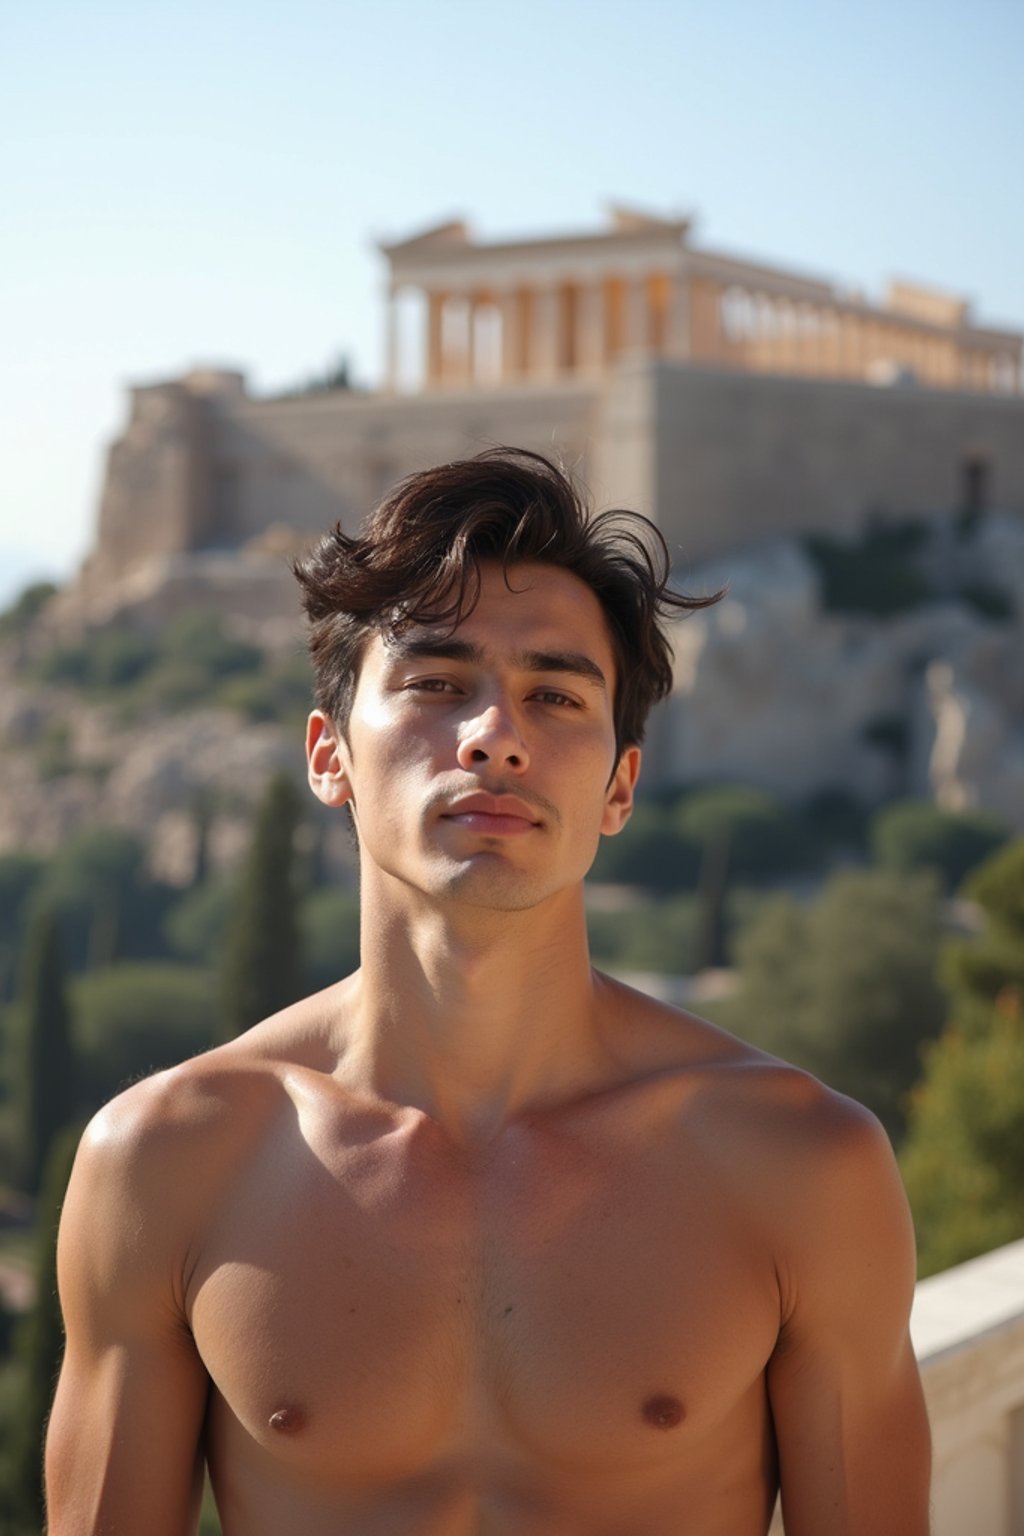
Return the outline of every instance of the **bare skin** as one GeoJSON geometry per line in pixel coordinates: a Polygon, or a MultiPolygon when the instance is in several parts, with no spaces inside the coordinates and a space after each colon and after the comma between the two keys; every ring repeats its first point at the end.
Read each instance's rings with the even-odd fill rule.
{"type": "Polygon", "coordinates": [[[887,1139],[866,1111],[691,1015],[665,1008],[589,969],[580,883],[602,833],[613,835],[628,819],[640,754],[616,756],[611,711],[614,665],[600,607],[577,578],[546,566],[518,567],[510,590],[487,568],[481,601],[445,653],[372,641],[363,663],[347,743],[316,713],[308,732],[311,784],[328,804],[354,804],[362,855],[363,969],[215,1052],[137,1085],[100,1113],[83,1142],[62,1221],[59,1274],[69,1340],[46,1452],[51,1536],[181,1536],[194,1530],[204,1453],[229,1536],[764,1536],[780,1481],[788,1536],[926,1536],[929,1437],[907,1326],[914,1281],[913,1240],[887,1139]]]}

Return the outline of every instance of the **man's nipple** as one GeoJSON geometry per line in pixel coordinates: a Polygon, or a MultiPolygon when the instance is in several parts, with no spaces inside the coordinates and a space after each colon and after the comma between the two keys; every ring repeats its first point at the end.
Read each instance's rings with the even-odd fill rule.
{"type": "Polygon", "coordinates": [[[655,1394],[648,1398],[642,1405],[641,1413],[646,1422],[656,1428],[664,1430],[672,1429],[681,1423],[685,1416],[685,1408],[678,1398],[667,1394],[655,1394]]]}
{"type": "Polygon", "coordinates": [[[285,1405],[273,1411],[268,1420],[268,1427],[275,1432],[282,1434],[292,1434],[302,1429],[305,1423],[305,1417],[301,1409],[293,1405],[285,1405]]]}

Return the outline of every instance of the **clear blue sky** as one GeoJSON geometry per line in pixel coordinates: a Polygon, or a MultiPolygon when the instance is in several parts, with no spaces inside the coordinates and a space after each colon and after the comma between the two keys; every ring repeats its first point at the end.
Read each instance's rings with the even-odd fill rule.
{"type": "Polygon", "coordinates": [[[1024,4],[1016,0],[860,0],[859,5],[759,0],[519,0],[509,3],[307,0],[156,4],[103,0],[0,4],[0,457],[0,602],[36,573],[69,574],[91,544],[104,448],[125,418],[125,385],[212,361],[243,366],[258,391],[293,383],[347,352],[364,383],[380,375],[382,266],[372,241],[461,213],[485,236],[598,226],[606,198],[698,215],[697,240],[878,290],[891,274],[971,294],[983,318],[1024,328],[1024,4]]]}

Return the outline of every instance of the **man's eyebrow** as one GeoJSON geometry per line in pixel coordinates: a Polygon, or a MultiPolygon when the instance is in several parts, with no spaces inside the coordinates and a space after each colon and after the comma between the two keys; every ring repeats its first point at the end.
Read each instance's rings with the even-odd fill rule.
{"type": "Polygon", "coordinates": [[[551,651],[529,650],[515,659],[524,671],[567,673],[593,683],[606,691],[607,681],[604,672],[591,658],[582,653],[571,651],[551,651]]]}
{"type": "MultiPolygon", "coordinates": [[[[446,659],[481,665],[486,659],[484,649],[476,643],[451,637],[437,637],[400,634],[389,636],[385,642],[387,652],[397,660],[424,658],[446,659]]],[[[607,691],[607,679],[600,666],[586,654],[574,651],[530,649],[516,654],[512,659],[514,667],[527,672],[571,674],[607,691]]]]}

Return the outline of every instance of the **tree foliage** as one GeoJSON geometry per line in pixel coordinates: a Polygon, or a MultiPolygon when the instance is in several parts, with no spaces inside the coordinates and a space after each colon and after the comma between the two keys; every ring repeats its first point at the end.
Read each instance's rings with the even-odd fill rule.
{"type": "Polygon", "coordinates": [[[63,1350],[63,1329],[56,1287],[56,1239],[59,1214],[70,1175],[79,1133],[78,1129],[65,1127],[53,1144],[45,1169],[37,1210],[35,1253],[36,1299],[15,1330],[13,1368],[19,1391],[18,1409],[9,1428],[7,1453],[0,1476],[4,1513],[15,1536],[27,1536],[42,1529],[43,1511],[42,1460],[44,1433],[63,1350]]]}
{"type": "Polygon", "coordinates": [[[900,801],[885,807],[874,819],[871,829],[871,841],[874,858],[879,866],[902,874],[929,867],[939,873],[948,892],[957,889],[970,872],[982,863],[1007,840],[1007,829],[998,818],[983,812],[949,812],[925,801],[900,801]]]}
{"type": "Polygon", "coordinates": [[[950,1023],[938,1043],[928,1052],[924,1077],[914,1092],[902,1165],[917,1227],[922,1273],[932,1273],[1024,1235],[1024,839],[1018,839],[986,862],[969,880],[968,891],[982,908],[987,924],[976,940],[952,945],[945,968],[951,991],[950,1023]]]}
{"type": "Polygon", "coordinates": [[[673,815],[673,824],[679,835],[704,854],[712,844],[724,860],[728,878],[755,881],[771,879],[806,868],[813,858],[805,831],[791,811],[774,795],[759,789],[736,784],[690,792],[679,801],[673,815]]]}
{"type": "Polygon", "coordinates": [[[828,881],[817,904],[807,910],[786,895],[769,899],[736,944],[742,989],[721,1014],[722,1021],[755,1044],[807,1070],[872,1108],[895,1139],[903,1128],[906,1095],[919,1073],[922,1044],[938,1034],[944,1017],[944,999],[936,978],[938,947],[938,910],[934,881],[927,875],[899,877],[876,870],[840,873],[828,881]]]}
{"type": "Polygon", "coordinates": [[[26,587],[9,607],[0,614],[0,641],[24,633],[32,624],[37,616],[59,589],[53,582],[47,580],[35,582],[26,587]]]}
{"type": "Polygon", "coordinates": [[[20,1145],[20,1177],[23,1189],[33,1194],[38,1190],[46,1161],[55,1137],[70,1122],[75,1106],[74,1058],[71,1034],[71,1018],[66,993],[64,969],[56,921],[52,911],[42,911],[34,922],[26,948],[23,989],[18,1012],[21,1025],[17,1077],[22,1114],[20,1145]]]}
{"type": "Polygon", "coordinates": [[[821,578],[823,607],[829,612],[860,613],[885,616],[910,610],[929,601],[934,594],[915,556],[929,536],[928,526],[921,521],[909,519],[898,523],[874,523],[855,539],[819,534],[805,536],[803,543],[821,578]]]}
{"type": "Polygon", "coordinates": [[[24,939],[30,899],[44,869],[43,860],[29,854],[12,853],[0,856],[0,1003],[11,999],[17,980],[17,957],[24,939]]]}
{"type": "Polygon", "coordinates": [[[300,922],[306,984],[310,991],[318,990],[335,982],[355,970],[360,961],[359,902],[356,892],[324,886],[310,893],[302,904],[300,922]]]}
{"type": "Polygon", "coordinates": [[[637,802],[626,826],[616,836],[603,838],[590,877],[593,882],[633,885],[655,892],[670,893],[692,888],[699,868],[700,845],[681,833],[673,823],[670,811],[655,801],[643,800],[637,802]]]}
{"type": "Polygon", "coordinates": [[[258,810],[253,838],[239,879],[238,894],[228,929],[221,980],[220,1031],[228,1039],[298,999],[302,986],[295,838],[300,806],[294,784],[285,773],[272,778],[258,810]]]}
{"type": "Polygon", "coordinates": [[[1024,1236],[1024,1018],[1015,1003],[991,1010],[988,1030],[980,1035],[950,1026],[928,1053],[925,1076],[912,1096],[909,1131],[900,1161],[918,1232],[920,1273],[928,1275],[1024,1236]]]}
{"type": "Polygon", "coordinates": [[[682,895],[655,902],[646,900],[615,911],[590,910],[587,917],[590,945],[595,964],[613,970],[687,975],[696,968],[699,951],[699,906],[694,896],[682,895]]]}
{"type": "Polygon", "coordinates": [[[149,962],[121,962],[86,974],[74,986],[76,1052],[79,1062],[82,1112],[90,1113],[132,1081],[179,1062],[214,1045],[216,1010],[212,973],[207,968],[166,961],[149,962]]]}
{"type": "Polygon", "coordinates": [[[809,825],[771,794],[745,785],[689,790],[669,805],[655,799],[639,800],[626,827],[617,836],[603,840],[591,876],[594,881],[637,885],[654,892],[675,894],[696,889],[708,872],[710,856],[719,872],[719,885],[732,886],[739,880],[756,883],[805,870],[815,862],[815,848],[809,825]]]}
{"type": "Polygon", "coordinates": [[[146,849],[140,838],[121,828],[105,826],[86,827],[59,850],[34,890],[33,903],[55,909],[71,970],[103,966],[123,957],[137,958],[158,953],[162,947],[161,930],[164,913],[175,892],[149,877],[146,867],[146,849]]]}

